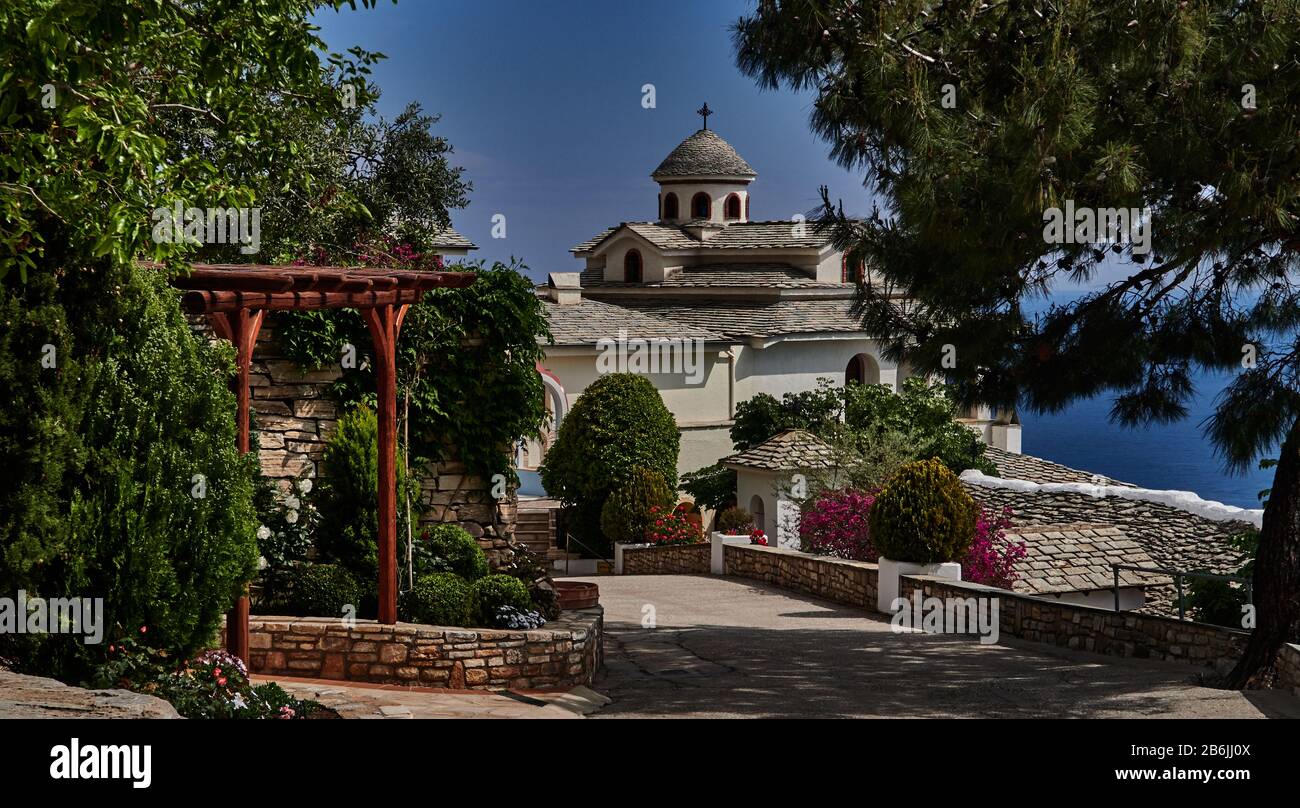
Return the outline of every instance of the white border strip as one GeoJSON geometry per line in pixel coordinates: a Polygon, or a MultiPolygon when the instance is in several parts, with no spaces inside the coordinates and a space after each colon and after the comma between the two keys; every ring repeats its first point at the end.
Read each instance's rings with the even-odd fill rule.
{"type": "Polygon", "coordinates": [[[1214,521],[1243,521],[1262,528],[1263,509],[1246,509],[1203,499],[1195,493],[1185,491],[1148,489],[1125,486],[1111,486],[1086,483],[1038,483],[1022,480],[993,477],[974,469],[967,469],[960,476],[963,481],[976,486],[1026,493],[1065,494],[1081,494],[1098,498],[1111,496],[1160,504],[1190,513],[1214,521]]]}

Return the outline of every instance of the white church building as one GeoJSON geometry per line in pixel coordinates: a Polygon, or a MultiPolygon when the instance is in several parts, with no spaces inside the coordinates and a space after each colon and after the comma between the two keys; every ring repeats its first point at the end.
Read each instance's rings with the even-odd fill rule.
{"type": "MultiPolygon", "coordinates": [[[[850,380],[898,386],[912,372],[883,358],[877,341],[867,337],[850,311],[856,282],[840,251],[810,225],[797,221],[751,221],[750,188],[758,174],[708,123],[675,147],[650,175],[658,186],[654,220],[619,222],[571,249],[582,264],[581,272],[553,273],[539,290],[554,339],[539,369],[546,383],[554,430],[582,391],[604,372],[627,370],[644,373],[659,391],[682,432],[679,472],[701,469],[734,452],[728,433],[738,403],[763,392],[774,396],[814,389],[821,378],[840,385],[850,380]]],[[[962,420],[991,444],[1018,453],[1020,427],[1013,413],[998,416],[982,408],[962,420]]],[[[536,468],[550,440],[528,446],[520,459],[522,469],[536,468]]]]}

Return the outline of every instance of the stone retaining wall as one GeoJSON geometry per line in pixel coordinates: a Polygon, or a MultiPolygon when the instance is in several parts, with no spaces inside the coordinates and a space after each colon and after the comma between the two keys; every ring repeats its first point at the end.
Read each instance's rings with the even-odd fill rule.
{"type": "Polygon", "coordinates": [[[603,610],[599,607],[567,611],[541,629],[526,631],[436,627],[403,623],[384,625],[360,619],[350,628],[339,619],[256,616],[250,619],[250,671],[261,674],[474,690],[568,688],[590,683],[602,664],[603,610]]]}
{"type": "Polygon", "coordinates": [[[623,565],[621,574],[630,575],[673,574],[709,574],[711,545],[709,543],[656,547],[643,547],[623,546],[622,551],[623,565]]]}
{"type": "Polygon", "coordinates": [[[998,598],[999,604],[999,635],[1108,655],[1185,662],[1225,670],[1235,664],[1244,647],[1248,634],[1242,631],[1135,612],[1117,612],[1095,607],[1067,604],[1021,595],[997,588],[924,576],[903,576],[900,581],[900,597],[911,599],[918,589],[924,597],[964,599],[978,597],[998,598]]]}
{"type": "Polygon", "coordinates": [[[724,574],[772,583],[778,586],[843,604],[876,610],[878,570],[877,564],[818,556],[788,549],[741,544],[724,546],[724,574]]]}
{"type": "MultiPolygon", "coordinates": [[[[1110,655],[1180,661],[1224,669],[1233,665],[1242,652],[1247,636],[1246,632],[1159,616],[1059,603],[976,584],[922,576],[902,576],[899,596],[910,599],[918,587],[924,597],[955,598],[998,597],[1000,635],[1110,655]]],[[[878,568],[876,564],[829,558],[786,549],[746,545],[729,545],[724,548],[725,574],[757,580],[831,601],[876,611],[878,568]]],[[[1283,667],[1288,686],[1300,686],[1300,647],[1290,646],[1283,667]]]]}
{"type": "MultiPolygon", "coordinates": [[[[275,340],[276,314],[269,314],[260,330],[250,369],[252,422],[262,474],[268,478],[289,481],[303,476],[315,478],[329,475],[322,461],[325,445],[337,425],[338,408],[329,395],[329,387],[342,375],[341,367],[331,366],[317,370],[301,369],[282,352],[275,340]]],[[[507,561],[515,527],[517,498],[513,489],[500,499],[492,498],[492,481],[470,474],[453,447],[446,448],[447,459],[431,464],[420,471],[421,494],[425,512],[420,523],[456,522],[480,543],[494,569],[507,561]]],[[[196,331],[212,336],[203,319],[193,320],[196,331]]]]}

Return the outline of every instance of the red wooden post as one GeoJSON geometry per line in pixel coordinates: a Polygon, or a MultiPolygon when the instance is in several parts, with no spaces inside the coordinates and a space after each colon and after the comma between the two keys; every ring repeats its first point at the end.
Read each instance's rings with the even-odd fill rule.
{"type": "Polygon", "coordinates": [[[375,348],[377,403],[378,441],[378,619],[380,623],[393,624],[397,622],[396,491],[396,383],[395,348],[401,321],[407,306],[385,305],[363,310],[375,348]]]}
{"type": "MultiPolygon", "coordinates": [[[[250,392],[249,385],[251,360],[258,333],[263,320],[264,312],[240,309],[235,311],[209,315],[209,320],[215,332],[220,336],[232,342],[237,349],[237,374],[232,383],[237,400],[237,447],[242,454],[250,451],[250,392]]],[[[246,594],[237,599],[235,606],[227,615],[227,650],[247,663],[249,655],[249,625],[250,603],[246,594]]]]}

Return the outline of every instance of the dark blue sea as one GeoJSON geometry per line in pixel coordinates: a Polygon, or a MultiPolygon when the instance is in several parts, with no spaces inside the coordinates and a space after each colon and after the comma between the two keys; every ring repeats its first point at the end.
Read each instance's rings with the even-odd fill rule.
{"type": "MultiPolygon", "coordinates": [[[[1207,499],[1247,508],[1260,508],[1259,492],[1271,484],[1272,470],[1261,471],[1256,468],[1241,476],[1228,475],[1203,434],[1203,422],[1213,411],[1216,396],[1232,378],[1230,373],[1205,374],[1196,379],[1197,397],[1188,407],[1189,416],[1178,423],[1140,428],[1124,428],[1109,422],[1110,397],[1101,397],[1079,402],[1060,413],[1045,416],[1021,411],[1023,452],[1148,488],[1187,490],[1207,499]]],[[[1053,296],[1059,301],[1067,295],[1053,296]]]]}

